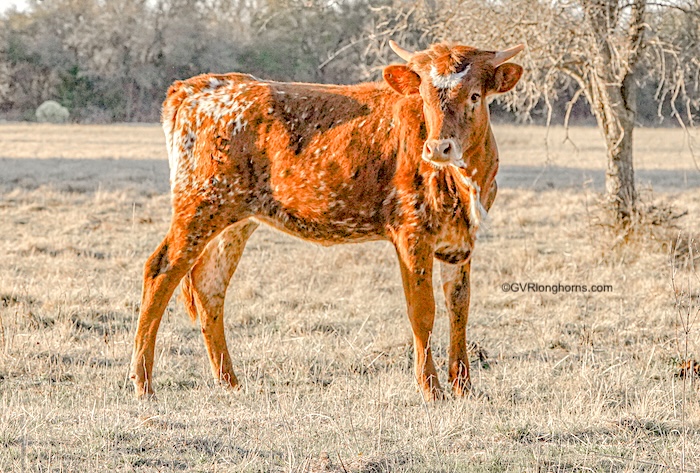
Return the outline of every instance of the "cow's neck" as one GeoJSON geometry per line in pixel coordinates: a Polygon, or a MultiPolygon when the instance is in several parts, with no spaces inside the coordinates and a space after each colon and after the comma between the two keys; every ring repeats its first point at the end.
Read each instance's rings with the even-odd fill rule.
{"type": "Polygon", "coordinates": [[[485,199],[494,183],[499,164],[498,151],[493,133],[490,124],[488,124],[482,140],[477,147],[469,149],[469,154],[465,153],[464,160],[467,165],[466,175],[470,177],[474,183],[478,185],[481,191],[482,201],[485,199]]]}

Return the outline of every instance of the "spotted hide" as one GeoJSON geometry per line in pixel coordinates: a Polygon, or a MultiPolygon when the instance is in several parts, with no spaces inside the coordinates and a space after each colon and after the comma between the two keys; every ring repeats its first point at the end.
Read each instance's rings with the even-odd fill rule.
{"type": "Polygon", "coordinates": [[[432,276],[434,259],[439,259],[450,320],[449,382],[456,395],[464,395],[470,388],[466,333],[470,294],[469,285],[470,259],[479,223],[495,199],[498,155],[489,120],[487,96],[512,90],[522,74],[522,67],[506,62],[524,47],[495,52],[442,43],[420,52],[410,52],[391,42],[392,49],[407,63],[386,67],[383,82],[345,86],[263,81],[244,74],[203,75],[175,83],[168,92],[162,115],[170,163],[173,216],[168,234],[145,264],[143,294],[130,372],[138,396],[153,394],[152,376],[156,334],[166,305],[181,279],[186,307],[193,319],[199,317],[214,376],[226,385],[238,385],[224,337],[223,309],[225,292],[249,236],[261,222],[298,237],[325,245],[386,239],[396,247],[414,340],[416,380],[427,399],[443,397],[429,344],[435,313],[432,276]]]}

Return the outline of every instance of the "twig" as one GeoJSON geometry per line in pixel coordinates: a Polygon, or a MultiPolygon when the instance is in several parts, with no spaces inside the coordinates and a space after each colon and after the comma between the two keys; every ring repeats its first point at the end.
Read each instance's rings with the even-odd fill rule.
{"type": "Polygon", "coordinates": [[[2,314],[0,314],[0,334],[2,341],[2,350],[3,354],[5,352],[7,348],[6,341],[5,330],[3,322],[2,314]]]}
{"type": "Polygon", "coordinates": [[[571,140],[569,132],[570,128],[569,124],[570,120],[570,117],[573,107],[578,101],[581,95],[585,90],[579,87],[569,102],[567,103],[564,121],[564,126],[565,134],[564,143],[568,142],[572,144],[578,154],[579,149],[577,145],[571,140]]]}
{"type": "Polygon", "coordinates": [[[346,50],[364,41],[373,40],[377,37],[375,35],[370,33],[369,35],[361,37],[349,43],[330,54],[328,58],[321,63],[316,69],[321,70],[332,61],[346,50]]]}
{"type": "Polygon", "coordinates": [[[344,463],[340,454],[341,453],[337,453],[338,459],[343,470],[343,472],[348,473],[348,471],[344,463]]]}

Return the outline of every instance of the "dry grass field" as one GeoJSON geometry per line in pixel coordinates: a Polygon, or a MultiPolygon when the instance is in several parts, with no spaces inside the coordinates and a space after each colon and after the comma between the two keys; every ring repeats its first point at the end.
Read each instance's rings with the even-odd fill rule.
{"type": "MultiPolygon", "coordinates": [[[[156,374],[157,403],[138,403],[128,379],[129,360],[140,297],[142,265],[164,235],[169,221],[168,169],[162,132],[158,126],[64,126],[1,124],[0,129],[0,471],[110,471],[557,472],[700,471],[700,377],[681,375],[680,361],[687,355],[700,360],[700,317],[683,333],[684,314],[697,308],[700,281],[690,271],[683,245],[674,259],[670,247],[679,232],[700,234],[700,180],[683,133],[677,130],[639,130],[636,139],[637,178],[646,204],[688,212],[675,226],[643,227],[626,242],[601,224],[598,200],[603,185],[604,149],[596,129],[571,129],[573,144],[563,141],[563,130],[535,128],[496,127],[502,158],[499,194],[474,256],[472,308],[469,327],[474,395],[425,405],[413,382],[411,337],[395,255],[387,242],[322,248],[261,227],[252,237],[228,293],[226,330],[242,390],[230,393],[213,383],[200,333],[176,300],[171,301],[158,334],[156,374]],[[612,285],[607,293],[503,292],[503,283],[612,285]]],[[[434,347],[444,384],[448,322],[440,293],[434,347]]]]}

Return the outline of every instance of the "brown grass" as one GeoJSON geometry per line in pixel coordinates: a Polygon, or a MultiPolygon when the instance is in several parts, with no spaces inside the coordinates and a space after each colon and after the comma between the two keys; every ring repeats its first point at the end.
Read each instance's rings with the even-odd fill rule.
{"type": "MultiPolygon", "coordinates": [[[[0,124],[0,471],[491,471],[661,471],[700,470],[700,380],[695,376],[680,376],[683,360],[681,322],[671,284],[671,238],[638,238],[623,245],[595,222],[595,203],[603,181],[604,151],[596,129],[572,129],[573,146],[563,142],[563,130],[551,129],[547,147],[543,128],[497,127],[502,157],[501,191],[474,255],[472,317],[467,334],[472,345],[474,396],[425,406],[411,379],[411,339],[395,256],[389,244],[379,243],[322,248],[262,228],[252,236],[228,295],[226,327],[234,363],[244,388],[230,393],[212,383],[203,343],[179,304],[171,302],[158,335],[156,376],[157,404],[141,404],[132,398],[128,365],[140,294],[142,264],[167,230],[169,215],[168,173],[162,133],[157,126],[63,126],[0,124]],[[502,283],[613,285],[611,294],[502,292],[502,283]]],[[[637,173],[641,187],[654,189],[653,201],[689,212],[678,227],[687,233],[698,233],[700,213],[700,177],[678,130],[640,130],[637,136],[637,173]]],[[[444,382],[448,323],[440,293],[434,346],[444,382]]],[[[690,358],[699,359],[698,320],[688,336],[690,358]]],[[[696,300],[700,287],[690,279],[684,289],[696,300]]]]}

